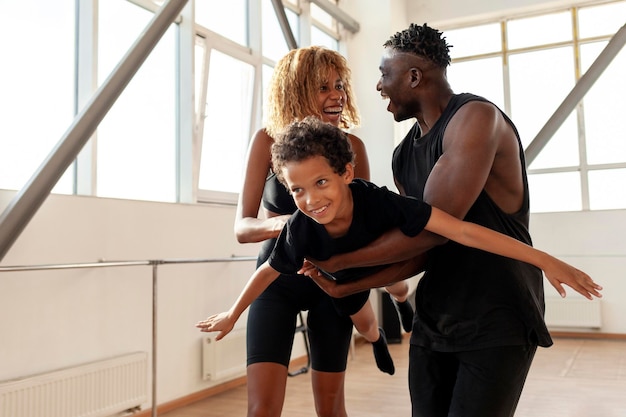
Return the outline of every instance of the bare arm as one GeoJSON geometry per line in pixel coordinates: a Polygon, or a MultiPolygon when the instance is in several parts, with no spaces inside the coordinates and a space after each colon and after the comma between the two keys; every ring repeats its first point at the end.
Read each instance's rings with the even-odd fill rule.
{"type": "Polygon", "coordinates": [[[359,292],[366,289],[383,287],[414,276],[423,271],[424,262],[426,258],[425,253],[404,261],[398,262],[390,265],[386,268],[371,275],[356,280],[344,282],[339,282],[330,280],[319,274],[315,265],[307,261],[301,273],[308,276],[314,281],[328,294],[332,297],[339,298],[359,292]]]}
{"type": "MultiPolygon", "coordinates": [[[[429,176],[425,186],[424,200],[458,218],[464,217],[486,184],[499,147],[499,123],[504,123],[496,120],[497,110],[489,104],[476,108],[473,102],[467,104],[460,109],[448,125],[444,139],[444,151],[429,176]],[[468,110],[473,111],[468,116],[468,110]]],[[[337,270],[355,267],[377,265],[406,260],[446,242],[444,238],[428,232],[424,232],[413,238],[407,237],[398,230],[393,230],[385,234],[368,246],[353,252],[336,256],[320,265],[332,272],[337,270]]],[[[399,191],[403,193],[402,184],[398,184],[399,191]]]]}
{"type": "Polygon", "coordinates": [[[348,134],[348,137],[351,143],[352,149],[355,155],[355,177],[367,180],[370,180],[370,168],[369,161],[365,146],[360,138],[352,134],[348,134]]]}
{"type": "MultiPolygon", "coordinates": [[[[519,209],[523,198],[523,192],[517,140],[512,130],[495,107],[487,103],[471,102],[459,109],[448,125],[443,141],[444,151],[431,172],[426,183],[424,195],[425,201],[460,219],[464,218],[482,190],[485,189],[493,200],[505,211],[514,212],[519,209]]],[[[445,243],[446,239],[438,235],[425,231],[412,238],[406,236],[396,229],[385,234],[368,246],[353,252],[336,256],[325,262],[314,262],[330,272],[355,267],[376,265],[404,261],[423,253],[435,246],[445,243]]],[[[402,274],[398,274],[394,277],[389,270],[389,275],[379,273],[369,278],[368,283],[371,287],[377,287],[385,284],[385,280],[401,279],[402,274]]],[[[355,288],[358,284],[365,288],[365,282],[350,284],[355,288]]],[[[398,189],[403,192],[400,184],[398,189]]]]}
{"type": "Polygon", "coordinates": [[[204,332],[220,331],[215,340],[220,340],[230,332],[241,315],[258,296],[279,276],[279,273],[270,266],[266,261],[254,273],[233,305],[228,311],[213,315],[204,320],[197,323],[196,326],[204,332]]]}
{"type": "Polygon", "coordinates": [[[547,254],[513,238],[490,229],[473,223],[462,221],[438,209],[433,207],[431,216],[425,228],[464,245],[511,258],[531,264],[543,270],[548,280],[563,298],[566,294],[562,284],[566,284],[587,298],[592,300],[592,295],[598,297],[603,296],[598,292],[603,288],[594,282],[587,274],[547,254]]]}
{"type": "Polygon", "coordinates": [[[271,147],[274,141],[264,130],[260,130],[252,137],[247,154],[245,164],[244,182],[239,195],[235,224],[235,234],[239,243],[260,242],[278,236],[290,215],[277,216],[270,213],[264,218],[259,216],[259,212],[266,178],[271,168],[271,147]]]}

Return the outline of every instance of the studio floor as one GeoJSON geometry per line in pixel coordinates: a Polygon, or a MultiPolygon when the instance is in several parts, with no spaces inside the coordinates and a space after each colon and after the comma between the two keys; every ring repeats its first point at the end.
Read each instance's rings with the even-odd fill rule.
{"type": "MultiPolygon", "coordinates": [[[[538,350],[516,413],[515,417],[626,417],[626,340],[556,338],[552,348],[538,350]]],[[[370,344],[358,343],[348,366],[346,381],[346,402],[349,415],[361,417],[410,416],[409,398],[407,385],[408,345],[406,338],[403,343],[389,345],[396,367],[396,373],[392,376],[379,372],[375,365],[370,344]]],[[[241,386],[182,408],[160,415],[168,417],[237,417],[246,415],[246,386],[241,386]]],[[[310,374],[303,374],[289,379],[283,417],[315,417],[310,384],[310,374]]]]}

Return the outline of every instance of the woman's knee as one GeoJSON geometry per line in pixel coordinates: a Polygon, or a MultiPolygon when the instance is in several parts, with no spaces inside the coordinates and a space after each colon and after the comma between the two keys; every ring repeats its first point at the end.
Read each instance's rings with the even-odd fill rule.
{"type": "Polygon", "coordinates": [[[268,362],[253,363],[247,367],[248,408],[247,417],[280,417],[281,415],[285,396],[287,377],[287,368],[281,364],[268,362]]]}
{"type": "Polygon", "coordinates": [[[312,381],[317,417],[347,417],[345,402],[344,386],[345,382],[345,372],[321,372],[312,370],[312,381]]]}

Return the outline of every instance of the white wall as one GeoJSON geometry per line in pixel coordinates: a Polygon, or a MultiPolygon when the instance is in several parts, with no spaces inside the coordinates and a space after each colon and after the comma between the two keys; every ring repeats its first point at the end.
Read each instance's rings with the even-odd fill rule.
{"type": "Polygon", "coordinates": [[[588,4],[594,1],[582,0],[474,0],[470,1],[448,0],[423,0],[419,1],[406,1],[406,12],[410,21],[417,23],[427,23],[431,26],[438,28],[472,22],[479,22],[486,19],[495,19],[515,15],[534,13],[538,11],[547,11],[574,5],[588,4]]]}
{"type": "MultiPolygon", "coordinates": [[[[626,287],[626,238],[626,209],[606,211],[556,213],[538,213],[531,216],[531,232],[535,246],[585,271],[604,287],[602,302],[603,327],[601,331],[607,333],[626,333],[626,305],[625,301],[626,287]]],[[[546,280],[546,296],[559,296],[546,280]]],[[[577,293],[566,287],[569,297],[580,297],[577,293]]]]}
{"type": "MultiPolygon", "coordinates": [[[[39,373],[135,351],[151,352],[152,308],[152,268],[148,266],[95,269],[0,273],[0,381],[39,373]]],[[[148,260],[190,258],[226,258],[232,256],[256,256],[258,246],[237,244],[233,234],[234,207],[187,205],[56,195],[52,195],[46,201],[6,256],[0,265],[32,265],[98,261],[101,257],[107,260],[148,260]]],[[[158,351],[158,397],[160,404],[215,385],[201,380],[201,340],[203,335],[193,326],[199,319],[228,308],[254,269],[254,262],[241,262],[158,266],[158,351]]],[[[4,209],[15,193],[0,190],[0,211],[4,209]]],[[[236,326],[245,327],[245,314],[236,326]]],[[[300,346],[295,354],[303,355],[300,346]]]]}
{"type": "Polygon", "coordinates": [[[394,146],[396,136],[394,132],[398,125],[394,122],[392,114],[386,111],[388,101],[382,99],[376,88],[380,75],[379,67],[383,43],[394,33],[409,25],[409,21],[406,17],[405,8],[405,0],[346,0],[341,3],[342,7],[360,23],[360,32],[348,38],[348,47],[347,58],[352,69],[352,76],[356,92],[357,99],[362,118],[360,128],[355,130],[355,134],[364,140],[370,159],[372,181],[380,185],[386,185],[391,189],[395,190],[391,168],[391,156],[394,146]]]}

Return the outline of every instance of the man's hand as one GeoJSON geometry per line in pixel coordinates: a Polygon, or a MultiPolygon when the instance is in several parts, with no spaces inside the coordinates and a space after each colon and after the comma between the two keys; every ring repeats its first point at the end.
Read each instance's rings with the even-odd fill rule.
{"type": "Polygon", "coordinates": [[[423,266],[426,258],[424,254],[402,262],[398,262],[389,266],[370,275],[356,279],[338,283],[323,276],[318,267],[317,261],[311,259],[307,259],[298,273],[306,276],[310,278],[324,291],[332,297],[337,298],[343,297],[373,288],[380,288],[403,280],[415,276],[424,270],[423,266]]]}

